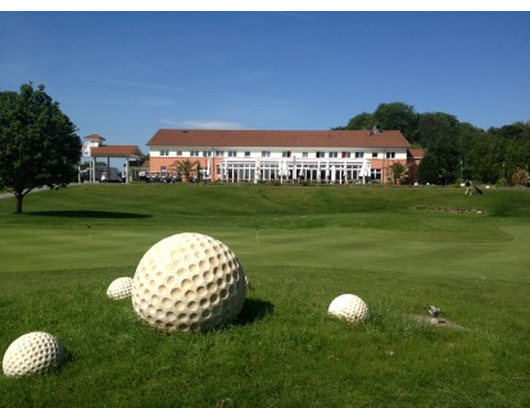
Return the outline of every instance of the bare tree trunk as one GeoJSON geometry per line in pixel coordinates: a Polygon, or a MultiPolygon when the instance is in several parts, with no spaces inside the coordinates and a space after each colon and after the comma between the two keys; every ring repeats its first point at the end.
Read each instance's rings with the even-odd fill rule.
{"type": "Polygon", "coordinates": [[[22,213],[23,203],[24,194],[21,194],[17,192],[15,195],[17,201],[16,206],[16,214],[20,214],[22,213]]]}
{"type": "Polygon", "coordinates": [[[20,214],[22,213],[23,205],[23,200],[26,194],[28,194],[31,190],[32,189],[23,190],[25,189],[21,190],[18,190],[14,192],[17,201],[16,206],[16,214],[20,214]]]}

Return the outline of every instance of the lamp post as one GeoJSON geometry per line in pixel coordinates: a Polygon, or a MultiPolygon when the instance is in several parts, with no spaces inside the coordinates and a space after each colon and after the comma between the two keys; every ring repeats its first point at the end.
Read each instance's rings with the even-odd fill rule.
{"type": "Polygon", "coordinates": [[[463,162],[464,161],[460,160],[460,179],[463,180],[463,162]]]}

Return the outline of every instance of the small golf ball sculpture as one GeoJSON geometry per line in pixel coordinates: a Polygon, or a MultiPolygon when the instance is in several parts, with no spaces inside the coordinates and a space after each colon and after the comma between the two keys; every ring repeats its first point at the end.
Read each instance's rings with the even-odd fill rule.
{"type": "Polygon", "coordinates": [[[130,297],[132,293],[132,283],[133,279],[129,277],[120,277],[111,282],[107,290],[107,296],[111,299],[118,300],[130,297]]]}
{"type": "Polygon", "coordinates": [[[4,375],[11,377],[24,376],[45,373],[58,367],[63,360],[65,353],[58,339],[46,332],[36,331],[24,335],[15,340],[8,348],[5,353],[2,364],[4,375]]]}
{"type": "Polygon", "coordinates": [[[236,256],[225,244],[211,237],[196,233],[182,233],[165,238],[154,245],[147,251],[138,264],[133,280],[132,293],[132,302],[135,312],[152,327],[165,332],[171,332],[209,329],[236,318],[242,310],[246,296],[247,284],[245,273],[236,256]]]}
{"type": "Polygon", "coordinates": [[[369,309],[366,303],[358,296],[351,294],[343,294],[334,299],[329,306],[328,310],[328,314],[332,316],[352,324],[363,321],[369,317],[369,309]]]}

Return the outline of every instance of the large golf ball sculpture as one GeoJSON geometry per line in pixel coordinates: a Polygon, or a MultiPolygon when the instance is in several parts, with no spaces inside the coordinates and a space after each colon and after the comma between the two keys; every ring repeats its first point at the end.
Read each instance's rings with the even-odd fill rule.
{"type": "Polygon", "coordinates": [[[369,309],[366,303],[358,296],[351,294],[343,294],[334,299],[329,306],[328,310],[328,314],[332,316],[353,324],[363,321],[369,317],[369,309]]]}
{"type": "Polygon", "coordinates": [[[58,367],[63,360],[65,354],[59,340],[52,335],[45,332],[37,331],[23,335],[11,343],[4,355],[2,365],[4,374],[11,377],[16,376],[24,376],[45,373],[58,367]]]}
{"type": "Polygon", "coordinates": [[[247,284],[243,269],[234,253],[223,243],[211,237],[196,233],[182,233],[165,238],[151,247],[140,260],[133,279],[132,302],[135,312],[152,327],[165,332],[171,332],[209,329],[236,318],[242,310],[246,296],[247,284]]]}

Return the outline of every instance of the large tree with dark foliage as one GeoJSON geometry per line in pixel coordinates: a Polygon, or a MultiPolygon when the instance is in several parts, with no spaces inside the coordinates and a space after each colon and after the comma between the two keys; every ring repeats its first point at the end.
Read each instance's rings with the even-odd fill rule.
{"type": "Polygon", "coordinates": [[[377,125],[373,114],[364,112],[364,113],[359,114],[354,117],[350,119],[347,125],[343,127],[337,127],[333,130],[370,130],[377,125]]]}
{"type": "Polygon", "coordinates": [[[458,176],[457,170],[459,166],[460,154],[457,141],[459,129],[459,122],[457,118],[448,114],[438,112],[436,113],[427,113],[419,114],[418,119],[417,141],[427,150],[436,157],[439,178],[439,182],[444,183],[451,182],[454,178],[458,176]]]}
{"type": "Polygon", "coordinates": [[[418,114],[415,112],[414,107],[401,102],[394,102],[392,103],[383,103],[378,106],[374,113],[370,113],[364,112],[351,118],[346,126],[335,127],[334,130],[369,130],[375,127],[382,130],[400,130],[408,140],[413,142],[416,138],[418,126],[418,114]]]}
{"type": "Polygon", "coordinates": [[[23,199],[30,191],[45,186],[52,187],[65,186],[75,179],[81,154],[81,141],[76,133],[77,128],[60,109],[59,105],[45,91],[45,87],[41,84],[36,90],[31,83],[22,85],[19,92],[0,92],[0,188],[13,192],[17,200],[16,213],[22,213],[23,199]]]}
{"type": "Polygon", "coordinates": [[[378,127],[383,130],[399,130],[411,142],[415,142],[418,128],[418,115],[415,111],[413,106],[400,102],[395,102],[391,103],[384,103],[379,105],[373,114],[378,127]]]}
{"type": "Polygon", "coordinates": [[[422,184],[436,184],[439,182],[441,173],[440,167],[436,156],[428,152],[424,156],[419,165],[418,170],[418,182],[422,184]]]}

